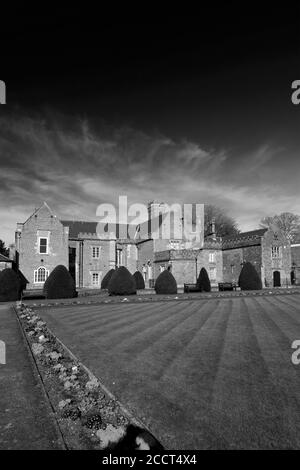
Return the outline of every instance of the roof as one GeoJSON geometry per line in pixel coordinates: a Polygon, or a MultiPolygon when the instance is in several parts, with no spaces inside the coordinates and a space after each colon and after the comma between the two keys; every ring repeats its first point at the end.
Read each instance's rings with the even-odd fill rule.
{"type": "MultiPolygon", "coordinates": [[[[101,223],[93,221],[72,221],[62,220],[61,222],[65,227],[69,227],[69,238],[77,239],[82,238],[87,235],[95,236],[96,235],[100,235],[102,232],[104,236],[109,233],[109,227],[108,223],[102,225],[101,228],[101,223]]],[[[134,225],[124,224],[116,224],[116,232],[115,234],[116,238],[125,238],[119,236],[124,234],[126,234],[126,238],[130,239],[135,234],[136,228],[134,225]],[[128,229],[131,228],[131,234],[129,234],[128,229]]]]}
{"type": "Polygon", "coordinates": [[[261,228],[263,229],[252,230],[254,231],[243,232],[236,235],[227,236],[223,238],[223,249],[228,249],[239,246],[255,245],[260,244],[261,240],[261,239],[268,229],[266,228],[261,228]]]}
{"type": "Polygon", "coordinates": [[[14,261],[10,259],[2,254],[0,254],[0,262],[8,262],[12,263],[14,261]]]}

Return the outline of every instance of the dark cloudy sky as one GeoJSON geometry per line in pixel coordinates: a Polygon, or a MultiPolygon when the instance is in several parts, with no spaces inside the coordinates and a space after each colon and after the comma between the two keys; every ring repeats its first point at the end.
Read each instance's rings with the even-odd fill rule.
{"type": "Polygon", "coordinates": [[[178,10],[147,3],[140,9],[93,9],[86,4],[76,7],[41,6],[39,10],[30,11],[26,2],[1,16],[0,42],[1,46],[0,79],[7,83],[7,105],[0,105],[0,235],[7,243],[12,241],[16,222],[25,220],[35,207],[46,201],[61,218],[95,219],[96,207],[102,202],[116,202],[119,195],[128,195],[130,202],[146,202],[154,198],[171,202],[196,202],[218,204],[237,220],[242,229],[256,228],[262,216],[287,211],[300,212],[299,187],[300,165],[300,107],[291,103],[291,83],[300,77],[300,52],[299,9],[273,7],[265,10],[253,7],[248,3],[238,7],[229,2],[222,6],[178,10]]]}

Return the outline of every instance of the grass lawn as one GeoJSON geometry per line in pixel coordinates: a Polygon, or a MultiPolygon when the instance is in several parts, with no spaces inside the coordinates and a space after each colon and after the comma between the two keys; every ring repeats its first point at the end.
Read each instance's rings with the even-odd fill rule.
{"type": "Polygon", "coordinates": [[[165,302],[157,302],[146,304],[108,304],[42,309],[37,310],[55,334],[70,348],[135,415],[142,419],[168,449],[234,449],[300,448],[300,367],[291,363],[291,344],[296,339],[300,339],[300,308],[298,295],[284,296],[256,297],[165,302]]]}

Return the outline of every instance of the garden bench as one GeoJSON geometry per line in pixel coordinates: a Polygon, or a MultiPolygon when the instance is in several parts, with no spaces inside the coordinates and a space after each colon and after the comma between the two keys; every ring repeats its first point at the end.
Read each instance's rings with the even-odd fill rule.
{"type": "Polygon", "coordinates": [[[198,284],[194,283],[185,283],[184,286],[184,291],[185,293],[194,292],[201,292],[201,289],[198,284]]]}
{"type": "Polygon", "coordinates": [[[218,283],[219,291],[232,291],[237,289],[237,285],[235,283],[227,282],[223,282],[225,283],[218,283]]]}

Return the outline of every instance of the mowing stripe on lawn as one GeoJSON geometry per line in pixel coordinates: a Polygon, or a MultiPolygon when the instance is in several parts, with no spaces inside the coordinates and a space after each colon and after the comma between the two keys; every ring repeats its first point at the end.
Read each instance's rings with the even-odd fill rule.
{"type": "Polygon", "coordinates": [[[204,325],[209,318],[213,311],[217,308],[219,301],[212,303],[208,302],[199,308],[195,303],[191,307],[192,315],[188,314],[190,310],[185,312],[188,316],[174,326],[164,334],[156,337],[153,343],[149,343],[148,341],[142,352],[136,357],[136,361],[146,364],[152,365],[151,369],[149,368],[153,380],[159,380],[167,372],[178,356],[182,355],[199,331],[204,325]],[[196,305],[198,308],[195,310],[196,305]]]}
{"type": "MultiPolygon", "coordinates": [[[[101,324],[98,328],[94,327],[92,330],[92,334],[93,336],[101,334],[101,342],[105,341],[107,343],[108,347],[112,347],[120,342],[120,337],[132,335],[134,331],[139,331],[144,324],[153,324],[156,318],[162,318],[162,312],[160,311],[147,316],[143,314],[142,318],[140,312],[136,316],[139,318],[132,318],[130,321],[124,312],[124,317],[120,320],[108,324],[103,328],[101,328],[101,324]],[[117,338],[114,341],[113,338],[117,338]]],[[[91,332],[91,328],[87,326],[85,331],[81,337],[89,336],[91,332]]],[[[172,305],[168,305],[165,310],[164,314],[168,314],[168,313],[173,307],[172,305]]],[[[163,318],[157,322],[157,324],[163,321],[167,321],[169,317],[172,317],[172,312],[167,318],[163,318]]],[[[152,312],[152,309],[149,311],[152,312]]]]}
{"type": "Polygon", "coordinates": [[[266,318],[268,317],[270,326],[271,322],[275,325],[278,333],[278,339],[280,338],[281,343],[283,346],[283,340],[286,343],[285,348],[286,349],[290,348],[291,342],[295,339],[299,339],[295,335],[300,337],[300,328],[299,323],[294,320],[288,313],[288,312],[281,308],[276,304],[272,302],[261,302],[260,299],[255,299],[259,303],[266,318]]]}
{"type": "MultiPolygon", "coordinates": [[[[189,398],[199,402],[199,399],[205,407],[210,403],[213,390],[213,386],[223,351],[226,334],[227,324],[231,313],[232,305],[232,299],[227,303],[220,302],[219,307],[214,309],[198,331],[191,342],[178,354],[169,370],[168,378],[180,376],[180,380],[184,382],[189,394],[189,398]]],[[[165,374],[164,379],[168,376],[165,374]]]]}
{"type": "Polygon", "coordinates": [[[273,315],[273,310],[269,306],[264,303],[259,302],[257,298],[253,299],[254,305],[256,305],[261,314],[262,319],[269,330],[270,334],[273,335],[277,342],[278,347],[286,354],[287,360],[290,353],[291,339],[287,336],[273,319],[271,316],[273,315]]]}
{"type": "Polygon", "coordinates": [[[277,318],[286,325],[285,328],[294,330],[300,334],[300,314],[296,311],[296,307],[282,303],[281,303],[279,299],[270,299],[270,303],[274,309],[272,318],[276,321],[276,317],[277,318]]]}
{"type": "Polygon", "coordinates": [[[283,298],[278,298],[276,299],[279,306],[283,306],[285,311],[288,309],[288,314],[292,316],[292,317],[298,324],[300,327],[300,305],[298,305],[298,306],[289,302],[286,302],[281,299],[283,298]]]}
{"type": "Polygon", "coordinates": [[[142,329],[136,329],[132,330],[132,336],[125,338],[118,342],[118,349],[123,351],[127,354],[131,354],[135,356],[142,353],[146,349],[152,345],[167,334],[180,323],[184,321],[187,318],[194,314],[194,302],[188,302],[184,309],[181,303],[172,304],[172,313],[165,318],[163,317],[157,322],[153,322],[149,325],[142,325],[142,329]],[[134,342],[132,337],[134,333],[134,342]]]}
{"type": "Polygon", "coordinates": [[[74,325],[79,326],[92,325],[92,323],[99,324],[100,321],[102,325],[104,325],[110,322],[116,322],[120,320],[120,319],[124,319],[124,316],[129,319],[133,316],[137,316],[142,314],[141,310],[140,305],[134,307],[125,305],[127,306],[120,307],[112,313],[110,312],[109,308],[105,311],[100,312],[96,310],[94,312],[90,312],[90,315],[87,314],[84,319],[77,318],[79,320],[74,321],[74,325]]]}
{"type": "MultiPolygon", "coordinates": [[[[278,341],[266,324],[262,315],[262,307],[252,302],[251,307],[251,315],[254,329],[262,357],[268,370],[268,374],[272,382],[270,391],[266,395],[265,400],[267,402],[269,425],[271,428],[269,431],[269,441],[265,444],[276,448],[299,448],[300,444],[300,436],[298,431],[300,427],[299,414],[300,400],[298,395],[298,391],[300,387],[300,378],[298,373],[288,357],[278,346],[278,341]],[[271,404],[271,409],[268,408],[271,404]]],[[[262,403],[261,397],[258,403],[262,403]]],[[[260,386],[259,382],[256,386],[260,386]]],[[[265,305],[266,309],[269,306],[265,305]]]]}

